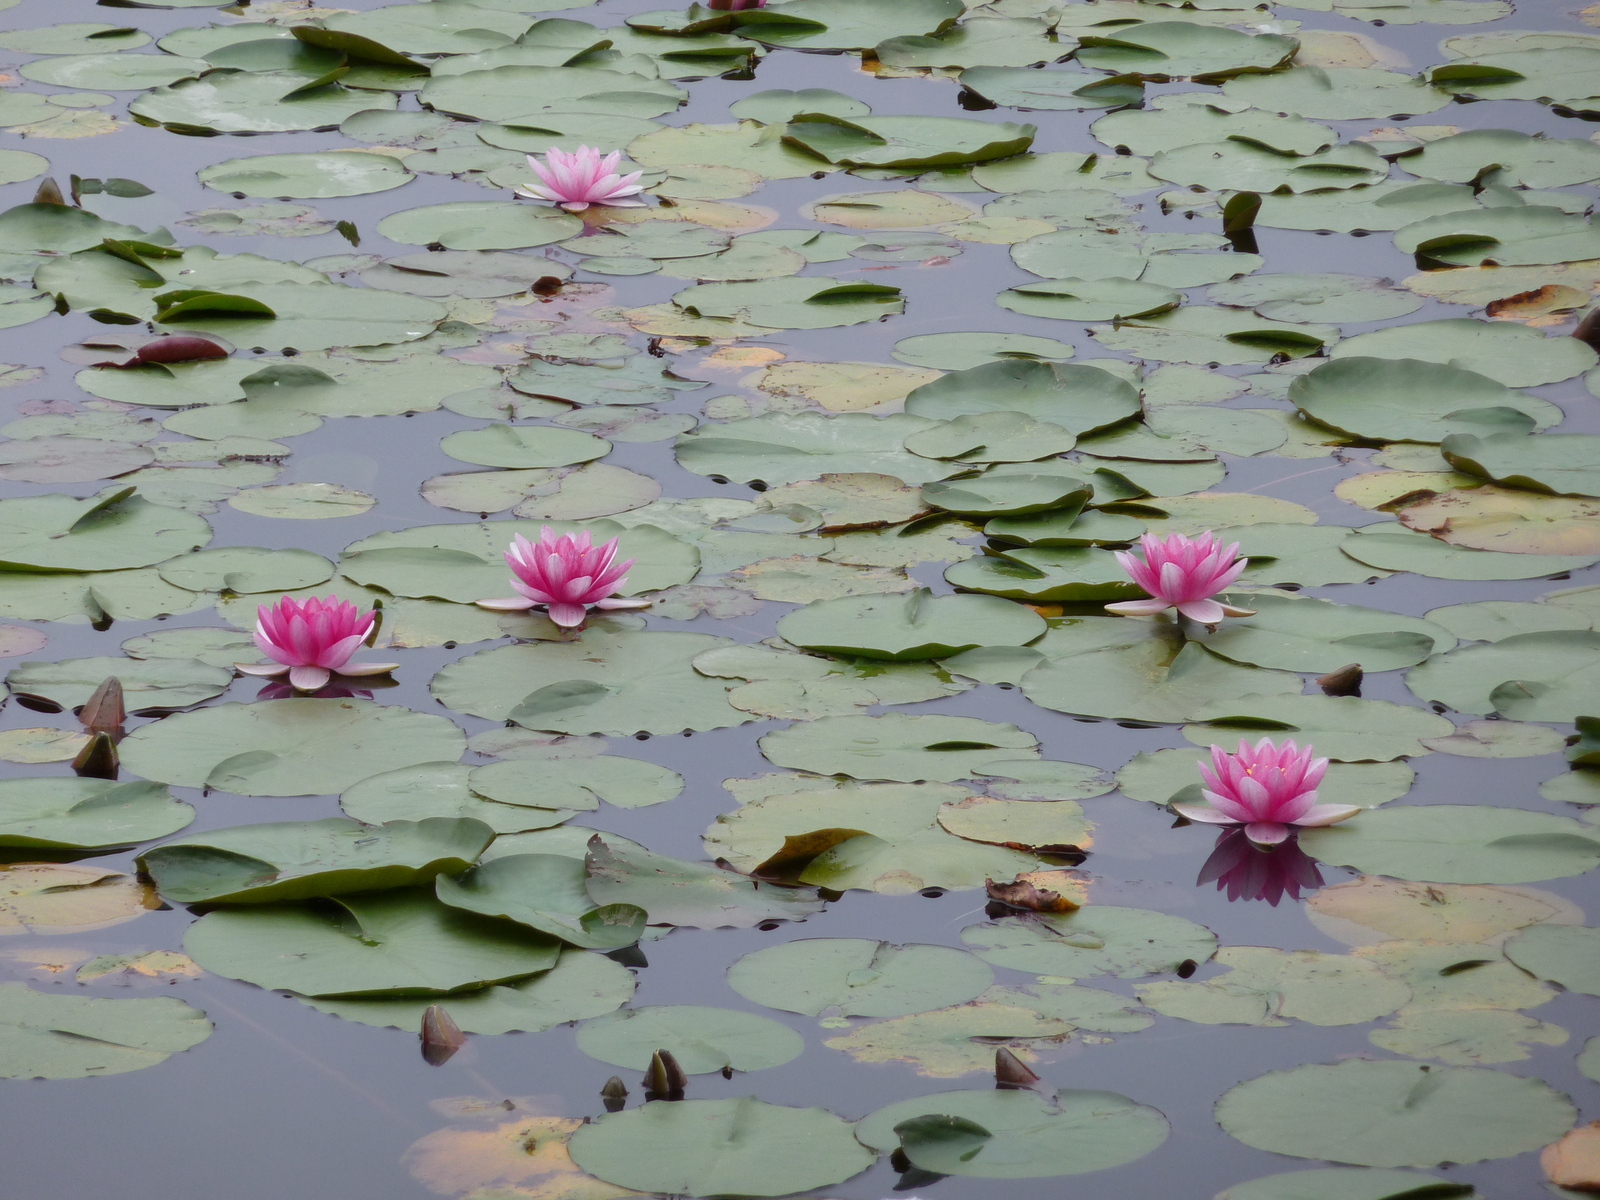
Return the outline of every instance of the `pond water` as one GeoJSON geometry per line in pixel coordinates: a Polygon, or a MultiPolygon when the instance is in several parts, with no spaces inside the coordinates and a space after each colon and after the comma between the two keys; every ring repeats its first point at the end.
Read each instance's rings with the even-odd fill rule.
{"type": "MultiPolygon", "coordinates": [[[[645,0],[546,11],[538,0],[151,7],[15,0],[0,15],[0,414],[0,653],[10,657],[0,762],[0,1095],[10,1195],[47,1200],[89,1195],[594,1200],[660,1194],[983,1200],[1031,1189],[1076,1196],[1328,1200],[1559,1195],[1539,1150],[1597,1117],[1595,886],[1600,796],[1574,725],[1600,705],[1600,390],[1593,335],[1600,241],[1587,218],[1600,174],[1600,9],[1575,1],[1400,0],[1383,7],[1201,4],[791,0],[758,14],[698,12],[703,30],[645,0]],[[153,880],[138,861],[161,841],[347,813],[368,821],[471,816],[499,822],[488,857],[565,855],[584,905],[638,901],[650,922],[636,948],[567,947],[547,993],[558,942],[497,915],[468,918],[432,899],[431,870],[401,872],[373,830],[310,850],[235,831],[153,880]],[[1337,759],[1322,798],[1372,809],[1269,854],[1167,810],[1211,740],[1308,739],[1337,759]],[[504,592],[497,551],[548,518],[623,539],[648,607],[564,633],[541,616],[494,617],[469,602],[504,592]],[[1203,628],[1104,616],[1102,603],[1137,596],[1110,555],[1140,534],[1215,530],[1244,546],[1260,616],[1203,628]],[[289,591],[383,609],[373,658],[401,665],[308,697],[224,666],[254,660],[253,611],[289,591]],[[634,160],[652,205],[564,217],[507,189],[534,180],[518,160],[564,133],[634,160]],[[122,781],[154,780],[113,817],[65,809],[88,691],[114,673],[129,691],[122,781]],[[911,594],[1008,596],[938,635],[994,654],[884,666],[904,617],[845,618],[846,598],[911,594]],[[1083,907],[1051,917],[988,903],[984,887],[1037,870],[1083,907]],[[987,457],[999,418],[942,453],[906,437],[1010,407],[1035,420],[987,457]],[[139,346],[174,332],[214,339],[230,359],[118,369],[139,346]],[[465,1045],[437,1067],[419,1054],[418,1014],[436,1001],[468,1031],[465,1045]],[[920,485],[1018,474],[1033,474],[987,511],[920,485]],[[691,1068],[683,1099],[646,1099],[643,1067],[663,1047],[691,1068]],[[598,718],[565,692],[509,722],[522,698],[576,678],[603,681],[598,718]],[[780,639],[779,621],[813,603],[827,631],[807,652],[780,639]],[[1054,533],[983,531],[987,514],[1054,512],[1054,533]],[[997,1047],[1038,1073],[1033,1090],[993,1090],[997,1047]],[[1325,700],[1317,678],[1357,659],[1361,699],[1325,700]],[[1262,196],[1254,229],[1221,238],[1223,203],[1262,196]],[[512,763],[485,800],[453,763],[512,763]],[[285,898],[230,895],[299,874],[318,878],[285,898]],[[804,279],[899,290],[809,299],[804,279]],[[794,874],[750,888],[788,838],[794,874]],[[1054,109],[1007,105],[1056,77],[1054,109]],[[97,516],[66,501],[136,488],[97,516]],[[600,1091],[615,1074],[630,1094],[612,1117],[600,1091]]],[[[1600,1184],[1582,1132],[1563,1142],[1577,1183],[1600,1184]]]]}

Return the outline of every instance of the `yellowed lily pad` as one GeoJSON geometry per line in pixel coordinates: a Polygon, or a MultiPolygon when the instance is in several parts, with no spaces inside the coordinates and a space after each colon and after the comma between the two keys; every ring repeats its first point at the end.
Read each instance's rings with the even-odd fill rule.
{"type": "Polygon", "coordinates": [[[153,890],[131,876],[103,868],[54,864],[25,863],[0,866],[0,936],[25,932],[44,933],[79,932],[119,925],[161,906],[153,890]]]}

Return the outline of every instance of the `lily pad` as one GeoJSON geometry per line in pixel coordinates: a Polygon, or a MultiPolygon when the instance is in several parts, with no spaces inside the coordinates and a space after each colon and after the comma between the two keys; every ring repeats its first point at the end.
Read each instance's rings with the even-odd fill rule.
{"type": "Polygon", "coordinates": [[[386,155],[347,151],[332,151],[315,153],[271,155],[229,160],[199,171],[200,182],[216,190],[256,197],[325,199],[384,192],[408,184],[414,176],[396,160],[386,155]]]}
{"type": "Polygon", "coordinates": [[[944,782],[971,777],[983,764],[1005,759],[1025,759],[1037,757],[1037,739],[1013,725],[988,722],[973,718],[936,715],[916,716],[894,713],[881,716],[832,717],[796,725],[760,738],[761,752],[776,765],[828,774],[844,774],[858,779],[944,782]]]}
{"type": "Polygon", "coordinates": [[[210,526],[201,516],[151,503],[136,494],[131,487],[80,500],[63,494],[0,500],[0,561],[12,569],[81,572],[149,566],[205,545],[211,538],[210,526]]]}
{"type": "Polygon", "coordinates": [[[468,869],[459,875],[448,871],[440,874],[435,881],[435,896],[446,905],[485,916],[507,919],[561,939],[571,945],[588,949],[612,950],[635,944],[644,931],[647,915],[644,909],[630,904],[596,905],[585,889],[587,874],[583,862],[559,855],[510,854],[468,869]]]}
{"type": "Polygon", "coordinates": [[[214,831],[168,842],[141,855],[139,863],[165,897],[186,904],[256,904],[416,886],[442,873],[453,874],[466,869],[492,840],[493,830],[473,820],[434,818],[369,826],[342,817],[319,821],[267,823],[214,831]]]}
{"type": "Polygon", "coordinates": [[[577,1035],[577,1047],[592,1058],[618,1066],[644,1071],[658,1049],[670,1052],[686,1074],[705,1074],[725,1070],[748,1071],[778,1066],[799,1056],[804,1048],[803,1038],[785,1025],[758,1015],[735,1010],[685,1005],[660,1005],[626,1009],[584,1023],[577,1035]]]}
{"type": "Polygon", "coordinates": [[[210,1036],[213,1027],[204,1014],[174,997],[112,999],[36,991],[22,982],[0,983],[0,1077],[19,1079],[76,1079],[124,1073],[160,1064],[173,1054],[192,1048],[210,1036]]]}
{"type": "Polygon", "coordinates": [[[1429,655],[1448,651],[1456,644],[1453,635],[1430,622],[1377,610],[1304,598],[1290,598],[1266,594],[1247,598],[1257,611],[1254,616],[1231,620],[1196,635],[1196,640],[1222,657],[1260,667],[1326,674],[1349,662],[1357,662],[1369,673],[1416,665],[1429,655]]]}
{"type": "Polygon", "coordinates": [[[358,112],[396,107],[397,97],[391,93],[348,89],[334,82],[308,88],[306,75],[294,72],[254,72],[228,69],[207,71],[198,78],[180,78],[132,101],[128,111],[142,123],[157,124],[178,132],[249,134],[332,129],[358,112]]]}
{"type": "Polygon", "coordinates": [[[955,469],[948,464],[911,454],[903,449],[904,437],[931,427],[932,420],[907,413],[878,418],[858,413],[843,413],[832,416],[803,412],[792,414],[769,414],[719,425],[703,425],[677,439],[678,463],[696,474],[727,477],[741,481],[758,480],[772,487],[839,473],[868,473],[892,476],[912,485],[933,481],[955,469]]]}
{"type": "Polygon", "coordinates": [[[992,984],[992,970],[972,955],[949,947],[925,945],[898,946],[862,938],[815,938],[796,941],[746,954],[729,969],[728,984],[749,1000],[773,1008],[815,1017],[832,1008],[843,1016],[888,1017],[917,1013],[973,999],[992,984]]]}
{"type": "Polygon", "coordinates": [[[1600,971],[1596,971],[1597,930],[1586,926],[1549,924],[1523,930],[1506,943],[1505,952],[1508,958],[1518,966],[1539,978],[1552,981],[1571,991],[1589,995],[1600,995],[1600,971]]]}
{"type": "Polygon", "coordinates": [[[1503,322],[1489,323],[1460,318],[1387,328],[1346,339],[1330,351],[1333,358],[1363,357],[1389,359],[1420,359],[1474,371],[1511,387],[1528,387],[1565,380],[1593,366],[1597,360],[1596,351],[1573,338],[1549,338],[1528,326],[1503,322]]]}
{"type": "Polygon", "coordinates": [[[1127,381],[1090,365],[1000,360],[957,371],[910,391],[906,399],[906,413],[944,421],[996,412],[1018,412],[1068,429],[1080,436],[1106,429],[1140,412],[1137,389],[1127,381]]]}
{"type": "Polygon", "coordinates": [[[448,719],[360,700],[299,698],[223,705],[174,716],[134,731],[119,746],[124,766],[143,777],[180,786],[203,787],[245,795],[279,796],[336,794],[368,776],[415,763],[458,760],[465,746],[465,735],[448,719]]]}
{"type": "Polygon", "coordinates": [[[515,924],[466,913],[438,903],[429,889],[395,889],[319,902],[290,902],[212,911],[190,926],[184,938],[184,950],[208,971],[268,988],[288,990],[311,996],[436,996],[524,978],[555,966],[561,943],[515,924]]]}
{"type": "MultiPolygon", "coordinates": [[[[618,1186],[690,1197],[784,1195],[835,1184],[869,1167],[876,1157],[854,1138],[849,1124],[825,1110],[781,1107],[748,1097],[743,1099],[655,1101],[633,1110],[604,1116],[576,1130],[569,1144],[573,1159],[588,1173],[618,1186]]],[[[795,6],[819,0],[794,0],[795,6]]]]}
{"type": "Polygon", "coordinates": [[[1217,1119],[1226,1131],[1253,1148],[1295,1156],[1379,1167],[1434,1166],[1444,1162],[1469,1163],[1512,1156],[1537,1148],[1562,1134],[1575,1120],[1569,1100],[1540,1081],[1479,1068],[1437,1067],[1405,1062],[1352,1060],[1333,1065],[1309,1065],[1268,1074],[1234,1087],[1216,1104],[1217,1119]]]}
{"type": "Polygon", "coordinates": [[[761,882],[725,869],[659,855],[617,838],[610,842],[596,834],[587,845],[588,892],[597,905],[632,905],[646,910],[652,923],[710,929],[728,927],[747,928],[772,919],[802,919],[820,910],[821,904],[812,889],[783,887],[761,882]]]}
{"type": "Polygon", "coordinates": [[[1245,738],[1255,740],[1264,735],[1276,738],[1281,735],[1294,738],[1300,745],[1315,744],[1319,754],[1341,762],[1383,762],[1428,752],[1422,740],[1451,735],[1455,728],[1447,719],[1427,709],[1368,698],[1289,694],[1246,696],[1205,707],[1197,718],[1200,723],[1184,726],[1184,736],[1194,744],[1203,746],[1245,738]]]}
{"type": "Polygon", "coordinates": [[[1124,1165],[1151,1153],[1165,1141],[1170,1127],[1159,1112],[1113,1092],[1065,1090],[1048,1097],[1027,1090],[971,1090],[932,1094],[896,1102],[867,1115],[857,1126],[857,1137],[878,1150],[900,1150],[918,1169],[961,1177],[1023,1179],[1077,1175],[1124,1165]],[[981,1132],[974,1148],[936,1131],[939,1120],[981,1132]]]}
{"type": "Polygon", "coordinates": [[[1183,961],[1205,962],[1216,952],[1216,939],[1209,929],[1183,918],[1150,910],[1094,904],[1066,914],[1036,914],[1025,917],[1006,917],[991,923],[970,926],[962,931],[962,941],[990,964],[1041,974],[1076,978],[1108,974],[1128,979],[1175,971],[1183,961]]]}
{"type": "Polygon", "coordinates": [[[1330,362],[1292,381],[1288,399],[1314,420],[1354,436],[1387,441],[1440,442],[1453,434],[1520,434],[1554,425],[1564,417],[1559,408],[1535,397],[1527,396],[1479,373],[1444,363],[1406,359],[1349,357],[1330,362]]]}
{"type": "Polygon", "coordinates": [[[1419,696],[1477,716],[1495,712],[1515,720],[1567,722],[1600,708],[1600,634],[1585,630],[1558,630],[1514,635],[1489,644],[1466,646],[1416,667],[1408,674],[1407,685],[1419,696]]]}
{"type": "Polygon", "coordinates": [[[88,778],[39,778],[12,778],[0,783],[0,846],[51,849],[110,849],[168,836],[187,826],[195,816],[193,807],[175,800],[164,786],[143,782],[120,783],[88,778]]]}
{"type": "Polygon", "coordinates": [[[579,809],[506,804],[490,800],[473,792],[467,782],[474,768],[457,762],[429,762],[372,775],[354,784],[340,796],[341,806],[347,815],[373,826],[393,821],[417,821],[437,817],[467,818],[484,823],[498,834],[512,834],[549,828],[571,819],[579,809]]]}
{"type": "Polygon", "coordinates": [[[1516,809],[1487,806],[1432,805],[1378,810],[1363,814],[1338,826],[1303,831],[1299,844],[1318,860],[1400,879],[1440,883],[1526,883],[1581,874],[1600,864],[1600,841],[1593,836],[1593,828],[1570,818],[1516,809]]]}
{"type": "Polygon", "coordinates": [[[991,598],[958,595],[936,597],[923,588],[902,597],[854,597],[820,602],[781,618],[777,632],[792,644],[819,651],[895,661],[912,661],[945,657],[982,645],[1023,645],[1045,633],[1045,621],[1026,608],[991,598]]]}
{"type": "MultiPolygon", "coordinates": [[[[947,167],[1010,157],[1028,151],[1036,132],[1035,126],[975,121],[964,118],[923,116],[842,118],[820,113],[799,114],[786,126],[785,140],[829,162],[848,167],[911,170],[947,167]]],[[[817,3],[831,0],[791,0],[791,3],[817,3]]]]}
{"type": "Polygon", "coordinates": [[[137,715],[156,715],[196,705],[220,695],[233,682],[233,670],[184,659],[157,659],[140,662],[107,656],[93,658],[21,663],[6,676],[6,683],[14,695],[34,698],[70,711],[82,707],[106,678],[116,675],[122,682],[127,710],[137,715]]]}

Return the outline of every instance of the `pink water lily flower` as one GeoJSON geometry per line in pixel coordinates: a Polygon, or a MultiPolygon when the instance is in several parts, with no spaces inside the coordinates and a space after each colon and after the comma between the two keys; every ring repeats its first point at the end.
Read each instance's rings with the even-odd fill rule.
{"type": "Polygon", "coordinates": [[[1238,556],[1238,544],[1219,546],[1214,534],[1208,530],[1195,540],[1176,533],[1161,538],[1148,533],[1141,538],[1142,559],[1130,552],[1117,552],[1117,559],[1134,583],[1150,594],[1150,599],[1106,604],[1107,611],[1126,616],[1154,615],[1174,607],[1182,616],[1212,626],[1226,616],[1251,616],[1254,611],[1219,602],[1212,598],[1232,584],[1244,570],[1248,561],[1238,556]]]}
{"type": "Polygon", "coordinates": [[[623,176],[615,173],[622,156],[618,150],[603,156],[598,149],[581,145],[576,152],[569,153],[552,147],[546,154],[544,164],[531,154],[527,156],[528,165],[542,182],[514,189],[519,196],[550,201],[569,211],[581,211],[593,204],[626,207],[644,206],[644,201],[638,198],[643,189],[637,182],[642,177],[642,170],[623,176]]]}
{"type": "Polygon", "coordinates": [[[1283,842],[1290,834],[1290,826],[1327,826],[1347,819],[1362,811],[1355,805],[1317,804],[1317,789],[1329,766],[1328,758],[1314,759],[1310,744],[1301,750],[1292,739],[1278,747],[1265,737],[1253,747],[1242,740],[1236,755],[1230,755],[1219,746],[1211,746],[1211,762],[1198,764],[1205,787],[1202,792],[1211,807],[1174,803],[1171,808],[1190,820],[1214,824],[1243,825],[1246,837],[1257,844],[1272,845],[1283,842]]]}
{"type": "Polygon", "coordinates": [[[334,597],[298,600],[285,596],[272,606],[259,606],[254,642],[272,662],[235,665],[240,672],[256,676],[288,676],[289,683],[298,691],[315,691],[327,684],[335,673],[348,676],[380,675],[396,669],[399,663],[350,663],[350,659],[372,630],[376,617],[374,612],[361,613],[353,603],[339,601],[334,597]]]}
{"type": "Polygon", "coordinates": [[[499,611],[520,611],[543,605],[554,623],[570,629],[584,624],[589,607],[609,610],[648,607],[650,600],[619,598],[614,595],[626,582],[628,572],[635,560],[616,561],[618,538],[596,547],[587,531],[557,535],[546,525],[537,544],[518,534],[504,556],[513,573],[512,586],[520,594],[513,598],[480,600],[478,606],[499,611]]]}

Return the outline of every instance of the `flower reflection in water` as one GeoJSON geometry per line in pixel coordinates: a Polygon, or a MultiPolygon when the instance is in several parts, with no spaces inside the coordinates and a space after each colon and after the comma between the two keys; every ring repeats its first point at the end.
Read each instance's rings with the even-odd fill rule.
{"type": "Polygon", "coordinates": [[[1240,828],[1221,832],[1212,852],[1200,870],[1196,885],[1215,882],[1219,891],[1226,891],[1229,901],[1265,899],[1274,907],[1286,896],[1298,902],[1303,891],[1314,891],[1325,883],[1316,861],[1300,849],[1294,836],[1271,847],[1254,844],[1240,828]]]}

